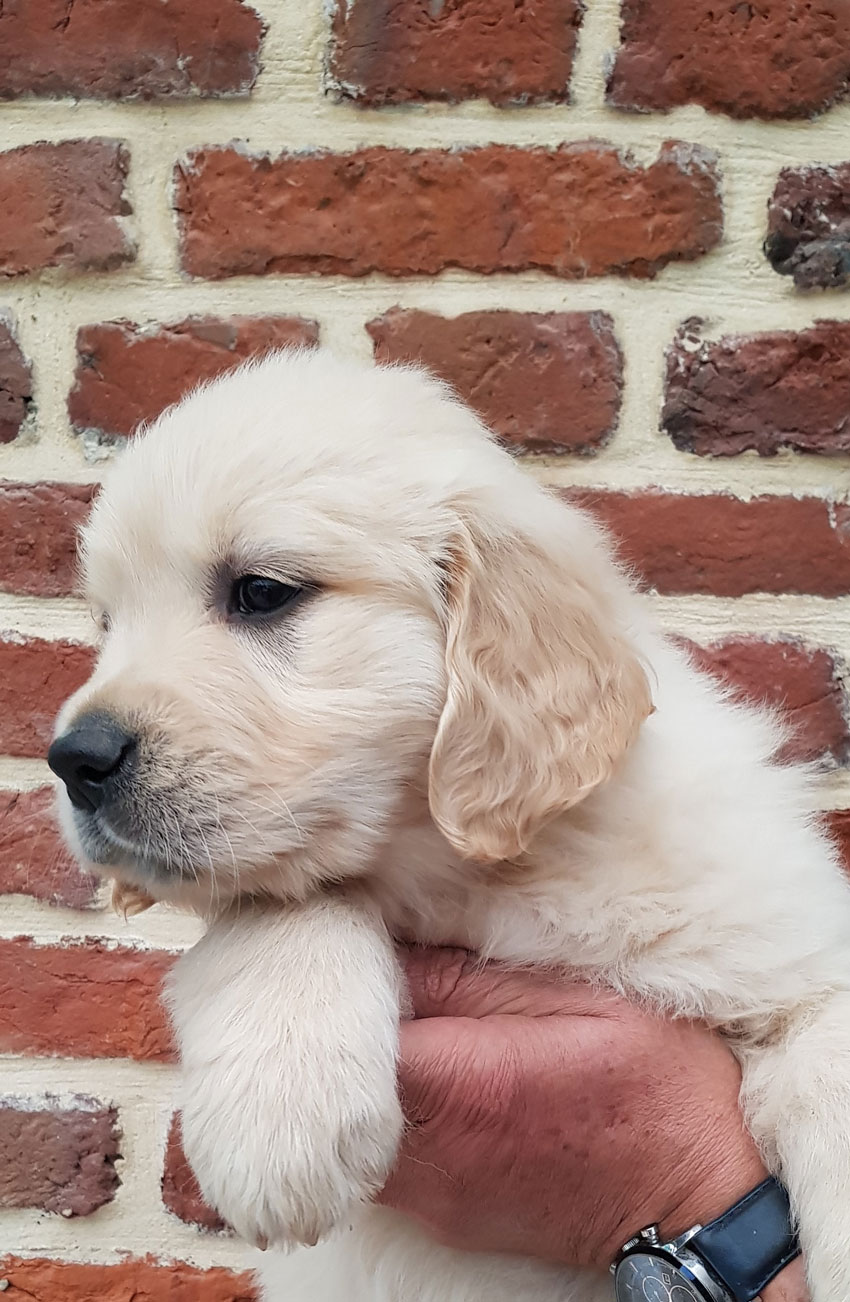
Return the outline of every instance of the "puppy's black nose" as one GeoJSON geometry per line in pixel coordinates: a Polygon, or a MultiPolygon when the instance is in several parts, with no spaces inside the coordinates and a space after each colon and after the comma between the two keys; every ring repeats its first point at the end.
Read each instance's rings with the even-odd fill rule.
{"type": "Polygon", "coordinates": [[[106,797],[108,780],[117,775],[135,749],[137,739],[109,715],[104,713],[90,713],[82,716],[50,746],[47,757],[49,766],[65,784],[72,803],[76,807],[90,812],[100,807],[106,797]]]}

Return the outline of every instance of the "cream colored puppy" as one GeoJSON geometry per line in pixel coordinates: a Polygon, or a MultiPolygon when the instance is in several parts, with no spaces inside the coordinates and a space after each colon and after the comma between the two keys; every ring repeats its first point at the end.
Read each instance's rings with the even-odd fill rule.
{"type": "Polygon", "coordinates": [[[390,936],[459,944],[510,962],[562,965],[674,1014],[702,1017],[726,1030],[742,1063],[749,1124],[798,1207],[814,1302],[848,1302],[850,1280],[850,891],[810,814],[806,775],[775,760],[779,734],[773,720],[730,703],[658,630],[591,521],[535,485],[444,387],[409,369],[375,370],[318,352],[276,355],[204,388],[161,417],[116,464],[84,537],[85,581],[104,634],[95,674],[65,708],[50,758],[67,782],[62,817],[80,859],[118,877],[134,897],[173,901],[208,918],[207,936],[178,965],[169,991],[182,1057],[185,1148],[208,1198],[248,1241],[281,1245],[327,1240],[313,1251],[267,1255],[264,1273],[271,1300],[465,1302],[609,1298],[610,1282],[512,1258],[470,1257],[441,1248],[394,1213],[368,1205],[392,1165],[403,1124],[394,1082],[401,985],[390,936]]]}

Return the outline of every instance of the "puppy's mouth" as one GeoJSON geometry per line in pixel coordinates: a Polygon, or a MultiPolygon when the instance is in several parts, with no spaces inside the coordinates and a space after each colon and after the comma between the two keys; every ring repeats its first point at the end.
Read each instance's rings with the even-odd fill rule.
{"type": "Polygon", "coordinates": [[[138,880],[166,882],[197,881],[200,875],[198,867],[185,862],[159,837],[153,840],[123,826],[118,826],[116,817],[103,810],[88,811],[75,808],[73,815],[74,826],[86,859],[92,864],[109,870],[119,870],[138,880]]]}

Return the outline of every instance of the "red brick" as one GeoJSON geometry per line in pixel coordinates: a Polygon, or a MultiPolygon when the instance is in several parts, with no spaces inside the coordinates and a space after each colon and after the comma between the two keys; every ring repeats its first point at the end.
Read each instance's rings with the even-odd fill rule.
{"type": "Polygon", "coordinates": [[[0,1098],[0,1207],[11,1208],[33,1207],[67,1216],[86,1216],[113,1199],[120,1181],[114,1165],[120,1153],[116,1109],[87,1098],[76,1098],[72,1106],[60,1106],[57,1100],[47,1097],[36,1101],[0,1098]]]}
{"type": "Polygon", "coordinates": [[[43,757],[50,743],[56,716],[67,697],[87,680],[94,662],[94,650],[90,647],[68,641],[53,641],[0,633],[0,753],[18,756],[43,757]]]}
{"type": "Polygon", "coordinates": [[[154,420],[164,408],[178,401],[189,389],[226,371],[250,357],[293,345],[312,346],[318,341],[318,323],[295,317],[235,317],[226,318],[192,317],[175,324],[145,327],[123,320],[81,327],[77,336],[78,361],[75,384],[69,396],[69,414],[77,431],[94,431],[100,436],[130,435],[141,422],[154,420]]]}
{"type": "Polygon", "coordinates": [[[140,3],[134,0],[39,0],[18,0],[0,7],[0,44],[5,56],[0,67],[0,99],[26,95],[133,99],[180,98],[201,95],[241,95],[249,92],[257,76],[263,26],[255,10],[239,0],[170,0],[166,3],[140,3]]]}
{"type": "Polygon", "coordinates": [[[821,321],[801,332],[777,331],[741,336],[726,336],[717,341],[701,341],[698,322],[687,322],[667,354],[666,391],[661,423],[678,449],[703,455],[726,456],[750,450],[769,456],[786,447],[799,451],[833,454],[850,452],[850,321],[821,321]]]}
{"type": "Polygon", "coordinates": [[[344,96],[370,106],[421,100],[460,100],[482,96],[497,104],[567,101],[569,81],[583,7],[579,0],[536,0],[532,6],[511,0],[448,0],[438,5],[423,5],[421,0],[337,0],[333,20],[334,37],[330,59],[330,86],[344,96]]]}
{"type": "Polygon", "coordinates": [[[850,73],[850,29],[845,0],[756,0],[675,0],[623,0],[621,44],[609,81],[608,98],[615,107],[642,110],[667,109],[690,102],[740,118],[807,117],[822,111],[846,95],[850,73]]]}
{"type": "Polygon", "coordinates": [[[56,266],[74,271],[109,270],[133,259],[136,251],[121,219],[132,211],[124,190],[129,157],[122,143],[113,139],[70,140],[57,144],[41,142],[0,153],[0,276],[13,276],[56,266]]]}
{"type": "Polygon", "coordinates": [[[181,1138],[179,1116],[175,1115],[172,1119],[167,1139],[162,1182],[162,1199],[168,1210],[185,1222],[210,1231],[223,1231],[227,1228],[225,1223],[205,1201],[183,1150],[181,1138]]]}
{"type": "Polygon", "coordinates": [[[843,685],[845,670],[826,649],[806,647],[795,641],[785,640],[770,641],[753,638],[731,638],[706,647],[690,646],[697,664],[728,684],[745,700],[777,709],[790,726],[791,734],[783,752],[785,759],[797,761],[824,760],[844,765],[850,758],[850,730],[848,726],[847,701],[843,685]]]}
{"type": "Polygon", "coordinates": [[[129,1259],[115,1265],[78,1264],[40,1258],[23,1259],[15,1256],[0,1257],[0,1273],[9,1283],[9,1299],[26,1298],[28,1302],[258,1302],[258,1295],[250,1273],[233,1273],[221,1268],[203,1270],[182,1262],[158,1262],[152,1258],[141,1260],[129,1259]]]}
{"type": "Polygon", "coordinates": [[[795,285],[800,289],[844,287],[850,280],[850,162],[831,166],[806,166],[785,168],[781,172],[768,207],[768,230],[764,252],[778,274],[793,275],[795,285]]]}
{"type": "Polygon", "coordinates": [[[602,313],[524,313],[504,311],[470,312],[451,319],[428,312],[395,308],[366,324],[380,362],[420,363],[451,385],[504,441],[528,450],[547,452],[590,452],[608,440],[616,425],[622,389],[622,357],[609,315],[602,313]]]}
{"type": "Polygon", "coordinates": [[[842,863],[846,871],[850,874],[850,809],[832,810],[824,815],[825,829],[835,842],[842,863]]]}
{"type": "Polygon", "coordinates": [[[64,596],[74,593],[77,587],[77,533],[87,514],[97,487],[90,484],[0,482],[0,591],[48,597],[64,596]]]}
{"type": "Polygon", "coordinates": [[[647,586],[667,595],[691,593],[735,597],[754,592],[799,593],[833,597],[850,594],[850,507],[813,497],[761,496],[746,501],[724,494],[683,495],[656,490],[629,493],[576,488],[565,495],[595,513],[619,543],[620,554],[647,586]]]}
{"type": "Polygon", "coordinates": [[[33,388],[31,367],[21,350],[9,323],[0,312],[0,445],[12,442],[20,433],[32,409],[33,399],[33,388]]]}
{"type": "Polygon", "coordinates": [[[20,792],[0,789],[0,894],[22,894],[57,905],[79,909],[94,906],[97,896],[97,882],[92,876],[83,872],[66,850],[56,822],[55,811],[56,798],[53,787],[45,786],[35,790],[20,792]]]}
{"type": "Polygon", "coordinates": [[[321,152],[250,155],[238,148],[199,148],[178,166],[176,179],[183,266],[191,275],[218,278],[239,274],[292,273],[434,275],[451,266],[482,273],[542,270],[571,279],[614,272],[649,277],[673,259],[694,259],[718,244],[722,231],[722,208],[714,155],[692,144],[667,143],[654,163],[644,169],[612,148],[592,142],[549,149],[493,145],[480,148],[408,151],[374,146],[348,155],[321,152]]]}
{"type": "Polygon", "coordinates": [[[55,1056],[172,1061],[174,1056],[170,1032],[159,995],[162,982],[174,960],[172,954],[111,945],[93,940],[37,945],[29,937],[0,938],[0,1052],[55,1056]]]}

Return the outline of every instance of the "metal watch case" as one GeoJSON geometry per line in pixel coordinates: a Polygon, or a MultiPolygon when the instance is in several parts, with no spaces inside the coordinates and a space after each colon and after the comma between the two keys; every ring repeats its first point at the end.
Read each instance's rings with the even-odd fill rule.
{"type": "Polygon", "coordinates": [[[674,1241],[663,1243],[659,1235],[657,1226],[647,1227],[625,1244],[610,1268],[614,1277],[616,1302],[645,1302],[648,1297],[654,1302],[735,1302],[730,1293],[709,1271],[703,1260],[688,1248],[688,1242],[703,1228],[697,1224],[674,1241]],[[676,1275],[668,1284],[660,1276],[643,1275],[640,1290],[636,1291],[638,1280],[629,1281],[626,1274],[639,1273],[638,1261],[640,1257],[650,1258],[669,1267],[676,1275]],[[635,1272],[626,1270],[630,1260],[635,1272]]]}

